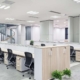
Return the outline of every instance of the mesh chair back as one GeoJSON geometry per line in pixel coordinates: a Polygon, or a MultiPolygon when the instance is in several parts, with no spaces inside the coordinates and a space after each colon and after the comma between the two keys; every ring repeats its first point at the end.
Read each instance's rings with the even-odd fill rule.
{"type": "Polygon", "coordinates": [[[8,60],[10,60],[13,54],[12,55],[12,50],[11,49],[7,49],[8,51],[8,60]]]}
{"type": "Polygon", "coordinates": [[[41,46],[45,46],[45,44],[41,44],[41,46]]]}
{"type": "Polygon", "coordinates": [[[74,48],[73,46],[70,46],[70,55],[75,55],[74,48]]]}
{"type": "Polygon", "coordinates": [[[0,51],[1,53],[1,49],[0,47],[0,51]]]}
{"type": "Polygon", "coordinates": [[[30,67],[30,69],[34,70],[34,61],[32,61],[32,63],[30,67]]]}
{"type": "Polygon", "coordinates": [[[29,52],[25,52],[25,59],[26,57],[25,65],[26,67],[30,67],[32,60],[32,54],[29,52]]]}

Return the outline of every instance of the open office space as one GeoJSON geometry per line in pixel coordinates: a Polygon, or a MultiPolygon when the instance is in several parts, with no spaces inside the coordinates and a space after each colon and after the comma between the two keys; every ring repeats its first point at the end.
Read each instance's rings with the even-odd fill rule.
{"type": "Polygon", "coordinates": [[[0,80],[80,80],[80,0],[0,0],[0,80]]]}

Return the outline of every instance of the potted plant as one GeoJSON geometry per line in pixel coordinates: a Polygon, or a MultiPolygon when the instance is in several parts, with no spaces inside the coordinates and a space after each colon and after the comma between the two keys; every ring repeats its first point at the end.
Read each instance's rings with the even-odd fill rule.
{"type": "Polygon", "coordinates": [[[34,41],[31,40],[30,43],[30,45],[34,45],[34,41]]]}
{"type": "Polygon", "coordinates": [[[71,77],[71,70],[67,69],[66,69],[64,70],[63,71],[63,77],[67,78],[71,77]]]}
{"type": "Polygon", "coordinates": [[[62,72],[60,71],[55,70],[57,71],[52,72],[52,76],[53,80],[58,80],[62,80],[62,72]],[[54,78],[55,78],[56,79],[54,79],[54,78]]]}

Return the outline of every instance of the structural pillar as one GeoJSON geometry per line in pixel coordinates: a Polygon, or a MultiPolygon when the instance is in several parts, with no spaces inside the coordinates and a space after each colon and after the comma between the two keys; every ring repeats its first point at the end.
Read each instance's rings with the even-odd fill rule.
{"type": "Polygon", "coordinates": [[[69,42],[73,42],[80,43],[80,16],[75,16],[77,17],[69,17],[69,30],[68,34],[69,38],[69,42]]]}
{"type": "Polygon", "coordinates": [[[51,41],[52,43],[53,39],[53,20],[48,20],[44,21],[41,21],[40,34],[40,41],[51,41]]]}
{"type": "Polygon", "coordinates": [[[17,28],[17,43],[20,44],[25,45],[25,26],[21,25],[20,24],[17,28]]]}

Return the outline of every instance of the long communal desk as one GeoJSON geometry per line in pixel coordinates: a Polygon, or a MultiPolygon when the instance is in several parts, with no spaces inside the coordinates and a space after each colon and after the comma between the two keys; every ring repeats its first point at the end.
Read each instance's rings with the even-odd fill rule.
{"type": "Polygon", "coordinates": [[[7,64],[8,64],[7,58],[8,54],[7,53],[7,49],[12,49],[13,52],[16,56],[17,54],[16,59],[16,68],[18,71],[22,71],[26,70],[26,68],[24,64],[25,64],[24,53],[25,52],[31,52],[33,54],[34,60],[34,80],[49,80],[51,77],[51,73],[55,70],[61,70],[59,71],[66,69],[66,68],[70,69],[70,46],[68,45],[50,46],[43,46],[45,47],[37,46],[23,46],[19,45],[7,44],[0,44],[1,49],[5,52],[4,55],[4,63],[7,64]]]}
{"type": "Polygon", "coordinates": [[[76,61],[80,61],[80,49],[79,48],[75,48],[76,56],[76,61]]]}
{"type": "MultiPolygon", "coordinates": [[[[20,71],[24,71],[28,68],[25,67],[25,56],[24,52],[12,50],[13,54],[17,55],[16,56],[16,70],[20,71]]],[[[7,61],[8,54],[7,49],[2,48],[1,48],[3,52],[4,50],[4,64],[8,65],[6,64],[8,64],[8,59],[7,61]]],[[[33,57],[34,59],[34,55],[33,53],[33,57]]]]}

